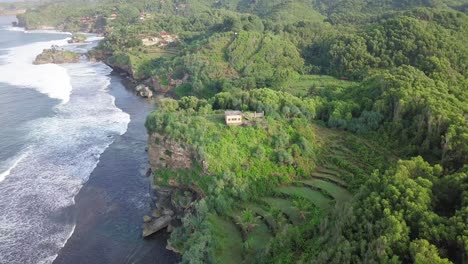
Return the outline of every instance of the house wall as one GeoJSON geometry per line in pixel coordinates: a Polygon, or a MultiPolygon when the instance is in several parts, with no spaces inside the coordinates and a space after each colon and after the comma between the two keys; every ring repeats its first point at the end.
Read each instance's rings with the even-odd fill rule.
{"type": "Polygon", "coordinates": [[[242,124],[242,116],[240,115],[229,115],[231,116],[226,116],[225,118],[226,124],[242,124]]]}

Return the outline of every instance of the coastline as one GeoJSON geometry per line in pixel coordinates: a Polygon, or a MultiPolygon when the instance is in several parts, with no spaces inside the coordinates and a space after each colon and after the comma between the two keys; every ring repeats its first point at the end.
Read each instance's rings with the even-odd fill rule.
{"type": "MultiPolygon", "coordinates": [[[[168,242],[170,231],[162,230],[148,237],[141,237],[142,231],[143,218],[155,210],[158,198],[157,189],[152,177],[147,173],[150,169],[147,151],[147,141],[148,135],[144,123],[148,114],[154,110],[152,95],[148,98],[141,96],[136,88],[139,84],[144,84],[146,80],[136,80],[129,71],[107,63],[106,57],[96,59],[87,52],[85,55],[89,61],[101,62],[112,69],[111,75],[110,94],[115,97],[115,105],[123,111],[129,114],[131,119],[126,132],[120,137],[123,137],[134,132],[133,130],[144,130],[144,136],[139,138],[132,138],[140,144],[144,141],[144,145],[139,149],[144,151],[142,157],[143,163],[140,162],[140,166],[144,166],[144,169],[135,170],[137,176],[145,178],[142,180],[147,182],[148,200],[145,205],[147,208],[138,212],[139,218],[138,224],[134,228],[138,227],[139,231],[139,238],[143,244],[154,244],[155,247],[146,254],[135,253],[136,255],[142,255],[142,259],[138,259],[135,263],[147,263],[157,259],[159,263],[173,263],[179,260],[180,254],[169,247],[168,242]],[[138,109],[141,104],[141,111],[144,113],[132,114],[126,107],[125,103],[121,104],[122,95],[117,89],[127,92],[124,97],[130,97],[139,102],[136,106],[138,109]],[[115,86],[120,86],[115,90],[115,86]]],[[[71,235],[55,258],[54,263],[72,263],[78,258],[74,255],[73,260],[67,260],[68,252],[72,249],[65,249],[65,247],[72,248],[67,242],[72,239],[78,224],[76,224],[71,235]]],[[[94,188],[91,180],[96,170],[90,176],[90,178],[75,198],[75,206],[82,202],[87,203],[87,199],[80,196],[81,192],[87,193],[94,188]]],[[[114,156],[110,153],[114,144],[119,144],[116,139],[106,150],[102,155],[114,156]]],[[[101,157],[98,167],[103,162],[101,157]]],[[[154,97],[161,95],[156,93],[154,97]]],[[[107,263],[104,260],[99,263],[107,263]]],[[[156,90],[149,88],[155,93],[156,90]]]]}
{"type": "Polygon", "coordinates": [[[97,261],[101,263],[118,263],[123,259],[133,263],[148,263],[156,261],[160,263],[173,263],[178,261],[179,256],[173,252],[166,249],[169,233],[162,231],[146,239],[141,238],[143,216],[151,212],[155,197],[149,178],[145,176],[148,165],[148,157],[146,152],[147,138],[144,123],[147,114],[153,110],[153,106],[148,100],[135,95],[134,89],[125,85],[126,82],[119,73],[113,72],[111,76],[110,94],[115,96],[115,105],[132,116],[126,133],[116,139],[100,157],[100,162],[78,194],[75,198],[74,215],[76,222],[75,231],[66,244],[60,251],[54,263],[92,263],[89,261],[97,261]],[[102,252],[102,248],[106,248],[106,252],[102,252]],[[135,204],[137,197],[139,201],[135,204]]]}
{"type": "MultiPolygon", "coordinates": [[[[86,181],[99,162],[99,157],[114,140],[126,131],[129,117],[114,105],[114,97],[107,92],[111,69],[102,64],[84,62],[76,64],[35,66],[31,64],[33,57],[46,45],[63,41],[66,36],[62,34],[26,34],[22,31],[11,30],[6,25],[2,29],[2,56],[2,88],[6,88],[4,104],[14,111],[11,119],[15,120],[20,128],[4,134],[3,146],[17,146],[17,152],[2,152],[5,157],[17,156],[27,149],[30,154],[14,163],[0,187],[2,197],[2,214],[0,235],[2,239],[0,263],[51,263],[58,252],[73,232],[75,225],[74,212],[75,196],[86,181]],[[30,117],[26,110],[23,117],[14,115],[22,104],[33,112],[39,111],[30,117]],[[23,96],[15,98],[9,94],[31,94],[44,100],[28,100],[23,96]],[[27,216],[30,208],[34,208],[35,214],[27,216]],[[21,192],[14,192],[14,188],[21,188],[21,192]],[[21,78],[19,72],[29,77],[21,78]],[[10,138],[14,143],[9,143],[10,138]]],[[[11,122],[4,115],[2,121],[11,122]]]]}
{"type": "MultiPolygon", "coordinates": [[[[112,211],[119,203],[106,205],[110,192],[123,190],[106,189],[99,186],[97,193],[95,183],[100,181],[104,173],[98,169],[107,166],[106,162],[112,163],[114,148],[121,149],[128,147],[118,140],[133,133],[142,134],[138,137],[133,138],[126,145],[136,145],[145,144],[140,147],[140,157],[123,157],[127,159],[133,159],[134,165],[145,166],[145,169],[136,168],[131,172],[127,170],[125,174],[132,174],[141,178],[134,179],[139,185],[143,182],[147,185],[138,191],[146,201],[131,216],[127,214],[123,217],[117,217],[115,222],[126,222],[128,217],[133,218],[133,223],[129,228],[133,239],[138,239],[137,243],[142,249],[136,249],[130,253],[124,253],[123,247],[112,255],[127,254],[126,259],[136,257],[135,263],[148,263],[157,259],[159,263],[175,263],[180,256],[170,250],[166,249],[169,235],[164,229],[148,238],[141,238],[142,231],[141,227],[143,223],[143,215],[151,214],[157,200],[157,195],[151,177],[145,177],[146,171],[149,166],[148,156],[145,151],[148,137],[144,124],[146,117],[153,109],[150,100],[140,97],[135,87],[143,82],[137,80],[126,70],[107,64],[104,57],[94,60],[88,57],[89,61],[101,62],[112,69],[111,78],[111,83],[108,87],[109,93],[114,96],[116,106],[132,116],[126,132],[110,144],[102,154],[97,165],[74,199],[73,205],[66,209],[66,215],[73,219],[74,224],[71,233],[64,242],[59,252],[47,259],[56,263],[81,263],[93,260],[100,259],[99,263],[114,263],[123,256],[117,258],[109,257],[109,260],[102,259],[102,255],[95,254],[94,249],[87,246],[85,251],[91,252],[92,259],[86,260],[82,255],[84,244],[89,244],[89,239],[83,233],[90,235],[93,228],[100,229],[101,223],[109,221],[109,217],[101,211],[112,212],[108,215],[113,215],[112,211]],[[129,99],[134,102],[128,104],[129,99]],[[102,192],[109,194],[103,196],[102,192]],[[143,190],[148,190],[146,194],[143,190]],[[81,254],[76,254],[77,250],[81,254]]],[[[110,247],[102,243],[104,239],[100,237],[96,237],[90,240],[100,247],[110,247]]],[[[58,33],[71,34],[66,32],[53,30],[58,33]]],[[[118,249],[120,245],[112,247],[118,249]]],[[[115,232],[109,236],[115,236],[115,232]]]]}
{"type": "Polygon", "coordinates": [[[147,115],[153,110],[153,106],[148,100],[136,95],[135,87],[137,83],[129,74],[107,64],[101,60],[96,60],[108,66],[113,72],[109,76],[112,82],[107,86],[108,93],[114,97],[114,103],[117,107],[132,116],[127,131],[122,135],[114,135],[115,139],[100,156],[98,163],[85,183],[73,199],[73,205],[63,209],[63,215],[69,222],[73,222],[72,230],[63,243],[59,252],[51,256],[44,261],[56,263],[115,263],[125,259],[134,263],[150,263],[156,260],[160,263],[175,263],[179,256],[165,248],[169,234],[165,232],[161,232],[148,239],[143,239],[141,235],[142,231],[143,215],[150,214],[155,197],[148,179],[145,175],[148,164],[148,158],[145,150],[147,143],[147,135],[144,123],[147,115]],[[107,248],[108,254],[102,254],[101,248],[107,248]],[[112,184],[117,180],[121,184],[112,184]],[[127,194],[120,197],[121,192],[127,194]]]}

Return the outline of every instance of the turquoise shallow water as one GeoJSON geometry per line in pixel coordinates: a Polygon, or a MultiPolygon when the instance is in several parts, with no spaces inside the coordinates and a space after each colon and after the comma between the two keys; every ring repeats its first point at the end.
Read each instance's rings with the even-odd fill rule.
{"type": "Polygon", "coordinates": [[[11,18],[0,17],[0,213],[0,263],[174,263],[178,257],[164,249],[167,234],[162,233],[149,240],[141,240],[141,226],[142,216],[150,211],[150,201],[148,181],[142,174],[147,164],[145,149],[146,133],[143,125],[144,119],[153,106],[123,87],[119,76],[111,76],[111,69],[101,63],[82,62],[75,64],[34,66],[31,62],[38,53],[52,44],[64,45],[66,49],[83,50],[90,46],[66,46],[66,39],[70,35],[47,32],[27,32],[9,27],[11,18]]]}

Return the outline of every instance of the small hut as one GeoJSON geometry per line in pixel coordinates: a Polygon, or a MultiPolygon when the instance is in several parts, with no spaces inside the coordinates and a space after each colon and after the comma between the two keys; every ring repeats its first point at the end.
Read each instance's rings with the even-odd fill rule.
{"type": "Polygon", "coordinates": [[[225,111],[225,121],[227,125],[242,125],[243,121],[243,115],[241,111],[225,111]]]}

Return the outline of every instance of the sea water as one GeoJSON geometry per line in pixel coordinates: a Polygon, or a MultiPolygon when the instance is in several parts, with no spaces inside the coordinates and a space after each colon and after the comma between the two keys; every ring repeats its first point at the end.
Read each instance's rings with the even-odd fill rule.
{"type": "Polygon", "coordinates": [[[101,155],[116,137],[126,132],[130,117],[115,105],[115,98],[108,93],[111,69],[102,63],[83,60],[79,63],[58,65],[51,64],[41,65],[32,65],[34,58],[44,49],[55,45],[80,52],[85,51],[96,44],[97,39],[87,45],[70,45],[66,43],[71,34],[52,32],[29,32],[10,26],[12,18],[0,18],[0,263],[52,263],[74,230],[75,221],[69,212],[74,203],[75,197],[98,163],[101,155]]]}

